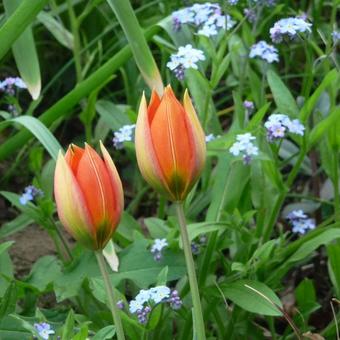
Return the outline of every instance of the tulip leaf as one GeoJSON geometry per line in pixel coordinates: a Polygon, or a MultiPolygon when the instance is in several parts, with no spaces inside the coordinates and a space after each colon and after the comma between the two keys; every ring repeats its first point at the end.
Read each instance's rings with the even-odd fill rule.
{"type": "MultiPolygon", "coordinates": [[[[33,33],[31,27],[27,26],[25,30],[16,41],[12,44],[12,49],[15,61],[21,77],[27,86],[29,92],[34,100],[35,100],[39,97],[41,89],[41,79],[39,62],[34,40],[33,33]]],[[[21,0],[4,0],[3,2],[7,16],[9,16],[15,12],[15,10],[24,2],[21,0]]]]}
{"type": "MultiPolygon", "coordinates": [[[[43,8],[48,1],[49,0],[23,0],[19,7],[15,11],[1,27],[0,30],[0,39],[1,43],[0,50],[0,61],[18,38],[25,30],[34,20],[36,16],[43,8]]],[[[9,4],[13,0],[7,0],[9,4]]]]}
{"type": "Polygon", "coordinates": [[[129,43],[136,63],[145,81],[151,90],[154,89],[161,95],[163,92],[163,84],[159,70],[148,45],[133,9],[129,1],[125,0],[107,0],[107,2],[114,12],[122,28],[129,43]]]}
{"type": "Polygon", "coordinates": [[[51,14],[45,11],[43,11],[38,14],[38,19],[50,32],[60,44],[69,49],[72,50],[74,45],[74,39],[72,33],[67,30],[63,25],[61,21],[57,21],[51,14]]]}
{"type": "Polygon", "coordinates": [[[58,155],[59,150],[62,150],[62,147],[53,135],[45,125],[35,117],[27,116],[19,116],[3,123],[17,123],[23,126],[29,130],[41,143],[49,153],[54,160],[56,160],[58,155]]]}

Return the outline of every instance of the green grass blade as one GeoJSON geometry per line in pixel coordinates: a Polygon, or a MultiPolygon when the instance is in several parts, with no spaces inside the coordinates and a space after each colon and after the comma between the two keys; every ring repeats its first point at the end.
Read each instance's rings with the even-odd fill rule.
{"type": "MultiPolygon", "coordinates": [[[[48,127],[56,120],[61,118],[67,114],[72,108],[80,102],[80,100],[97,88],[101,86],[108,78],[112,77],[112,73],[116,72],[123,64],[127,60],[131,57],[131,51],[130,46],[126,46],[110,59],[88,78],[80,83],[71,91],[52,106],[39,117],[40,121],[48,127]]],[[[31,134],[27,131],[22,131],[17,134],[0,145],[0,161],[11,155],[31,138],[31,134]]],[[[149,39],[157,33],[161,29],[157,25],[147,30],[145,34],[146,39],[149,39]]]]}
{"type": "Polygon", "coordinates": [[[37,15],[42,9],[49,0],[23,0],[22,4],[21,4],[13,14],[5,23],[0,29],[0,61],[9,50],[14,42],[25,30],[34,20],[37,15]]]}
{"type": "MultiPolygon", "coordinates": [[[[27,86],[29,92],[34,100],[35,100],[39,97],[41,89],[41,79],[39,62],[34,40],[32,29],[29,25],[24,32],[20,36],[13,44],[12,49],[15,61],[21,77],[27,86]]],[[[3,0],[4,5],[7,17],[10,17],[20,5],[22,2],[22,0],[3,0]]]]}
{"type": "Polygon", "coordinates": [[[114,12],[119,22],[123,29],[132,51],[136,63],[145,81],[151,89],[155,89],[159,94],[163,94],[163,83],[157,66],[143,33],[129,0],[106,0],[114,12]]]}

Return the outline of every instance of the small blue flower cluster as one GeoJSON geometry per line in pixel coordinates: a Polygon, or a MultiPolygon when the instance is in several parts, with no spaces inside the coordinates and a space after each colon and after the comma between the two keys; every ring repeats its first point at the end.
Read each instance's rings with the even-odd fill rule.
{"type": "Polygon", "coordinates": [[[162,258],[162,252],[164,248],[168,247],[168,243],[166,239],[164,238],[162,239],[155,239],[153,244],[152,245],[150,250],[153,255],[154,255],[154,259],[159,262],[162,258]]]}
{"type": "Polygon", "coordinates": [[[310,218],[301,210],[293,210],[287,215],[286,219],[291,223],[293,227],[292,229],[293,233],[305,234],[308,230],[316,229],[315,228],[315,220],[310,218]]]}
{"type": "Polygon", "coordinates": [[[270,34],[271,38],[274,43],[279,43],[286,37],[291,40],[297,37],[298,33],[310,33],[312,24],[307,22],[301,17],[290,17],[288,18],[281,19],[274,24],[274,25],[270,30],[270,34]]]}
{"type": "Polygon", "coordinates": [[[204,35],[208,37],[217,35],[221,29],[226,30],[230,30],[234,26],[236,22],[228,15],[223,15],[219,4],[207,2],[203,4],[195,4],[189,7],[173,12],[172,17],[174,31],[179,31],[183,24],[190,24],[198,28],[197,34],[204,35]]]}
{"type": "Polygon", "coordinates": [[[177,53],[171,55],[170,60],[167,64],[167,67],[172,71],[173,71],[177,79],[182,80],[184,79],[184,73],[185,69],[193,68],[194,69],[198,69],[197,62],[205,60],[205,57],[203,51],[195,48],[194,49],[190,43],[185,46],[180,46],[177,53]]]}
{"type": "Polygon", "coordinates": [[[129,141],[133,141],[133,137],[135,128],[135,124],[130,124],[132,125],[125,125],[118,130],[119,131],[114,132],[114,136],[113,141],[112,139],[115,148],[118,149],[122,149],[123,147],[123,143],[129,141]]]}
{"type": "Polygon", "coordinates": [[[271,114],[268,118],[264,125],[267,130],[267,141],[272,142],[278,139],[284,138],[286,130],[291,133],[303,136],[305,128],[299,120],[295,119],[291,120],[287,115],[281,114],[271,114]]]}
{"type": "Polygon", "coordinates": [[[56,334],[55,333],[55,332],[48,323],[44,322],[40,323],[36,323],[35,322],[34,327],[37,331],[40,337],[45,340],[48,340],[50,335],[56,334]]]}
{"type": "Polygon", "coordinates": [[[251,163],[252,157],[258,155],[259,151],[258,147],[253,144],[253,141],[255,141],[257,137],[252,136],[251,133],[246,133],[244,134],[240,134],[236,136],[236,142],[231,146],[230,150],[229,150],[232,155],[237,156],[242,155],[244,164],[247,165],[251,163]]]}
{"type": "Polygon", "coordinates": [[[251,46],[251,48],[249,56],[251,58],[259,57],[259,58],[264,60],[269,63],[277,62],[279,61],[278,50],[273,46],[268,44],[264,41],[259,41],[259,42],[251,46]]]}
{"type": "Polygon", "coordinates": [[[153,306],[159,303],[164,302],[169,302],[171,308],[178,309],[182,306],[182,302],[176,290],[171,291],[171,289],[166,286],[158,286],[146,290],[142,289],[137,295],[134,300],[131,300],[129,304],[129,310],[131,314],[136,314],[139,322],[142,324],[146,324],[148,319],[148,315],[151,311],[153,306]]]}
{"type": "Polygon", "coordinates": [[[331,34],[333,40],[333,44],[336,45],[340,42],[340,31],[333,31],[331,34]]]}
{"type": "Polygon", "coordinates": [[[15,90],[14,88],[16,87],[20,89],[26,89],[27,87],[26,85],[21,78],[17,77],[9,77],[4,80],[5,81],[0,82],[0,90],[1,90],[10,95],[14,95],[15,94],[15,90]]]}
{"type": "Polygon", "coordinates": [[[32,185],[30,185],[26,187],[23,193],[20,197],[19,200],[22,205],[26,205],[29,201],[33,201],[35,198],[44,196],[44,193],[39,189],[32,185]]]}
{"type": "Polygon", "coordinates": [[[201,247],[205,245],[207,240],[207,238],[205,234],[203,234],[199,236],[198,242],[194,241],[191,242],[191,250],[193,254],[194,255],[198,255],[200,253],[201,249],[201,247]]]}

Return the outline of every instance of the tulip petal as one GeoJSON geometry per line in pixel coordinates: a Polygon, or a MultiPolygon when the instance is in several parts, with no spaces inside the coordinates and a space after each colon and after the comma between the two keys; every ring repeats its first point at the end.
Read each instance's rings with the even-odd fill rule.
{"type": "Polygon", "coordinates": [[[161,101],[156,91],[154,90],[153,89],[151,96],[150,102],[147,110],[148,112],[148,119],[150,125],[152,120],[161,101]]]}
{"type": "Polygon", "coordinates": [[[189,95],[186,89],[184,96],[183,102],[184,108],[186,115],[188,130],[190,136],[189,137],[192,142],[194,148],[193,153],[196,155],[193,158],[194,163],[192,167],[192,180],[195,181],[199,175],[205,163],[206,157],[206,148],[205,135],[197,115],[193,106],[189,95]]]}
{"type": "Polygon", "coordinates": [[[139,109],[135,132],[135,142],[136,154],[138,165],[143,176],[148,183],[158,191],[164,193],[171,193],[164,178],[155,153],[154,148],[151,137],[149,121],[148,116],[148,110],[145,95],[143,94],[139,109]]]}
{"type": "Polygon", "coordinates": [[[91,222],[91,218],[87,209],[85,200],[74,175],[60,150],[56,165],[54,182],[55,196],[59,218],[62,223],[67,230],[75,239],[80,241],[85,245],[91,248],[93,247],[93,233],[92,235],[93,226],[91,222]]]}
{"type": "Polygon", "coordinates": [[[114,196],[116,202],[114,216],[116,217],[114,223],[116,225],[118,224],[121,214],[124,208],[124,199],[122,183],[114,163],[107,150],[101,141],[100,142],[100,146],[101,150],[104,160],[106,168],[110,178],[114,196]]]}
{"type": "Polygon", "coordinates": [[[84,149],[81,148],[73,144],[71,144],[68,149],[65,155],[65,159],[74,174],[76,173],[80,159],[81,159],[84,153],[84,149]]]}
{"type": "Polygon", "coordinates": [[[95,151],[86,143],[84,155],[80,160],[77,169],[76,178],[84,196],[92,221],[92,222],[96,229],[94,232],[97,237],[97,242],[99,242],[98,237],[102,239],[113,232],[112,227],[115,218],[112,209],[115,205],[115,200],[112,189],[110,177],[104,162],[95,151]]]}
{"type": "Polygon", "coordinates": [[[188,132],[188,122],[185,118],[186,114],[182,105],[176,98],[170,86],[168,86],[165,91],[160,104],[154,117],[151,123],[151,129],[152,143],[154,146],[155,152],[163,174],[170,189],[177,199],[182,199],[182,195],[189,180],[190,180],[192,159],[194,156],[191,143],[188,132]]]}

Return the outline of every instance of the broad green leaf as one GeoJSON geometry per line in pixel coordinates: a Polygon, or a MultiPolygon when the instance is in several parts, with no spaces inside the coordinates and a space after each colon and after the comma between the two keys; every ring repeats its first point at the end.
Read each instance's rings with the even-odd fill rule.
{"type": "Polygon", "coordinates": [[[224,284],[220,286],[225,296],[226,297],[245,310],[250,312],[259,314],[263,315],[276,316],[281,316],[282,314],[279,308],[283,308],[282,307],[282,303],[273,291],[263,283],[257,281],[245,280],[241,280],[228,284],[224,284]]]}
{"type": "Polygon", "coordinates": [[[4,249],[8,248],[8,244],[12,241],[9,241],[2,244],[3,248],[1,252],[0,253],[0,266],[1,270],[0,277],[0,298],[4,295],[10,283],[10,281],[13,277],[14,272],[12,263],[9,255],[6,249],[5,251],[4,249]]]}
{"type": "Polygon", "coordinates": [[[0,320],[0,339],[7,340],[31,340],[32,338],[31,332],[22,326],[22,322],[16,318],[12,316],[8,316],[1,319],[0,320]]]}
{"type": "Polygon", "coordinates": [[[17,289],[15,281],[13,281],[8,287],[4,295],[1,300],[0,309],[0,320],[9,314],[13,312],[15,312],[16,303],[17,299],[17,289]]]}
{"type": "Polygon", "coordinates": [[[338,76],[338,73],[336,69],[334,69],[327,73],[327,74],[321,83],[310,97],[305,103],[301,110],[300,114],[300,118],[302,122],[306,122],[308,118],[316,104],[323,91],[334,81],[335,81],[338,76]]]}
{"type": "Polygon", "coordinates": [[[261,123],[270,106],[270,103],[267,103],[257,111],[252,117],[249,122],[247,126],[247,130],[252,130],[258,127],[261,123]]]}
{"type": "Polygon", "coordinates": [[[336,244],[330,244],[327,246],[328,264],[328,269],[329,275],[335,291],[337,298],[340,298],[340,270],[339,266],[340,256],[340,247],[339,243],[334,243],[336,244]]]}
{"type": "Polygon", "coordinates": [[[154,89],[161,95],[163,92],[163,83],[156,63],[153,57],[150,49],[143,34],[142,30],[129,0],[107,0],[107,2],[111,7],[124,31],[126,37],[129,42],[136,63],[145,81],[151,90],[154,89]]]}
{"type": "Polygon", "coordinates": [[[22,212],[24,213],[30,218],[42,225],[44,224],[44,217],[42,216],[40,211],[33,203],[29,202],[25,205],[20,204],[20,196],[12,192],[0,191],[0,194],[4,197],[13,205],[22,212]]]}
{"type": "Polygon", "coordinates": [[[58,155],[59,150],[62,150],[62,147],[53,135],[45,125],[35,117],[27,116],[22,116],[11,119],[10,122],[17,123],[23,126],[27,129],[36,137],[49,153],[54,160],[56,160],[58,155]]]}
{"type": "Polygon", "coordinates": [[[314,286],[313,281],[305,278],[306,279],[302,280],[298,286],[295,291],[295,294],[299,311],[303,316],[308,318],[310,314],[320,308],[320,306],[317,302],[316,294],[314,286]]]}
{"type": "Polygon", "coordinates": [[[10,236],[10,235],[19,231],[25,228],[33,222],[33,219],[28,216],[25,214],[20,214],[20,215],[11,221],[8,222],[1,225],[0,232],[0,239],[6,237],[10,236]]]}
{"type": "Polygon", "coordinates": [[[116,332],[115,331],[115,327],[111,325],[103,328],[95,334],[95,336],[91,339],[94,340],[104,340],[113,339],[114,336],[116,332]]]}
{"type": "MultiPolygon", "coordinates": [[[[31,27],[27,26],[25,30],[16,41],[12,44],[12,49],[15,61],[21,77],[27,86],[28,90],[32,97],[34,101],[39,97],[41,89],[41,82],[40,69],[39,62],[34,40],[33,33],[31,27]]],[[[8,17],[14,13],[20,5],[25,2],[22,0],[3,0],[5,10],[8,17]]]]}
{"type": "Polygon", "coordinates": [[[69,49],[72,50],[74,45],[74,39],[72,33],[67,30],[63,25],[61,21],[59,21],[52,16],[49,12],[43,11],[38,14],[37,18],[50,32],[60,44],[69,49]]]}
{"type": "Polygon", "coordinates": [[[244,189],[249,179],[250,169],[241,162],[233,162],[230,156],[222,155],[219,159],[214,178],[214,182],[212,192],[212,197],[214,197],[208,209],[206,220],[209,221],[219,221],[223,211],[232,212],[237,205],[242,195],[244,189]],[[236,191],[235,188],[239,188],[236,191]]]}
{"type": "Polygon", "coordinates": [[[7,241],[5,242],[0,244],[0,256],[3,253],[14,244],[14,241],[7,241]]]}
{"type": "Polygon", "coordinates": [[[126,113],[127,106],[117,105],[109,101],[105,100],[97,100],[95,107],[97,111],[109,127],[111,130],[115,131],[125,125],[132,124],[129,118],[126,113]]]}
{"type": "Polygon", "coordinates": [[[270,70],[267,72],[267,76],[268,82],[274,98],[275,102],[280,113],[288,115],[292,117],[298,117],[299,111],[296,103],[294,98],[291,93],[287,87],[282,81],[278,75],[274,71],[270,70]]]}
{"type": "Polygon", "coordinates": [[[51,283],[61,275],[61,266],[58,259],[53,256],[45,256],[40,258],[35,262],[29,275],[25,282],[39,290],[41,292],[45,291],[48,285],[51,283]]]}
{"type": "Polygon", "coordinates": [[[340,229],[332,228],[331,228],[318,235],[314,238],[308,241],[304,242],[298,250],[291,256],[287,259],[286,263],[290,263],[297,262],[303,260],[304,260],[315,250],[319,247],[323,245],[326,245],[336,239],[340,237],[340,229]]]}
{"type": "Polygon", "coordinates": [[[195,105],[196,112],[201,122],[204,129],[208,127],[208,122],[213,127],[220,129],[220,125],[216,123],[218,123],[215,107],[212,99],[210,86],[206,78],[197,70],[191,69],[187,69],[185,77],[186,77],[187,85],[189,89],[189,93],[192,98],[195,105]]]}
{"type": "Polygon", "coordinates": [[[67,340],[71,338],[74,333],[75,320],[74,319],[74,313],[72,309],[71,309],[68,314],[67,318],[66,318],[62,333],[61,340],[67,340]]]}
{"type": "MultiPolygon", "coordinates": [[[[283,139],[279,151],[279,156],[284,160],[288,160],[288,163],[294,166],[298,158],[298,155],[300,150],[298,146],[294,143],[287,139],[283,139]]],[[[302,162],[300,171],[310,176],[312,175],[311,166],[312,168],[310,159],[306,156],[302,162]]]]}
{"type": "MultiPolygon", "coordinates": [[[[187,226],[188,230],[189,238],[190,241],[194,240],[197,236],[210,233],[210,232],[219,231],[224,232],[228,227],[231,228],[233,227],[228,223],[218,222],[199,222],[201,223],[196,223],[190,224],[187,226]]],[[[181,243],[182,245],[181,239],[179,241],[181,246],[181,243]]]]}
{"type": "Polygon", "coordinates": [[[100,275],[100,273],[96,259],[93,252],[83,249],[80,257],[73,260],[74,261],[65,267],[63,272],[60,276],[55,279],[54,283],[54,287],[56,298],[58,302],[66,299],[72,297],[77,296],[84,280],[86,278],[96,277],[100,275]]]}
{"type": "Polygon", "coordinates": [[[166,221],[163,220],[155,217],[144,218],[144,222],[149,232],[151,237],[155,239],[158,238],[166,238],[170,230],[169,226],[167,225],[166,221]]]}
{"type": "Polygon", "coordinates": [[[308,144],[309,148],[311,148],[324,136],[325,136],[329,129],[333,127],[338,122],[340,118],[340,107],[337,107],[330,113],[328,117],[324,119],[316,125],[310,133],[309,135],[308,144]]]}
{"type": "Polygon", "coordinates": [[[19,7],[15,11],[11,16],[0,29],[0,39],[1,43],[0,48],[0,60],[2,59],[12,46],[13,44],[20,36],[30,24],[34,21],[37,14],[41,11],[48,1],[49,0],[23,0],[19,7]]]}

